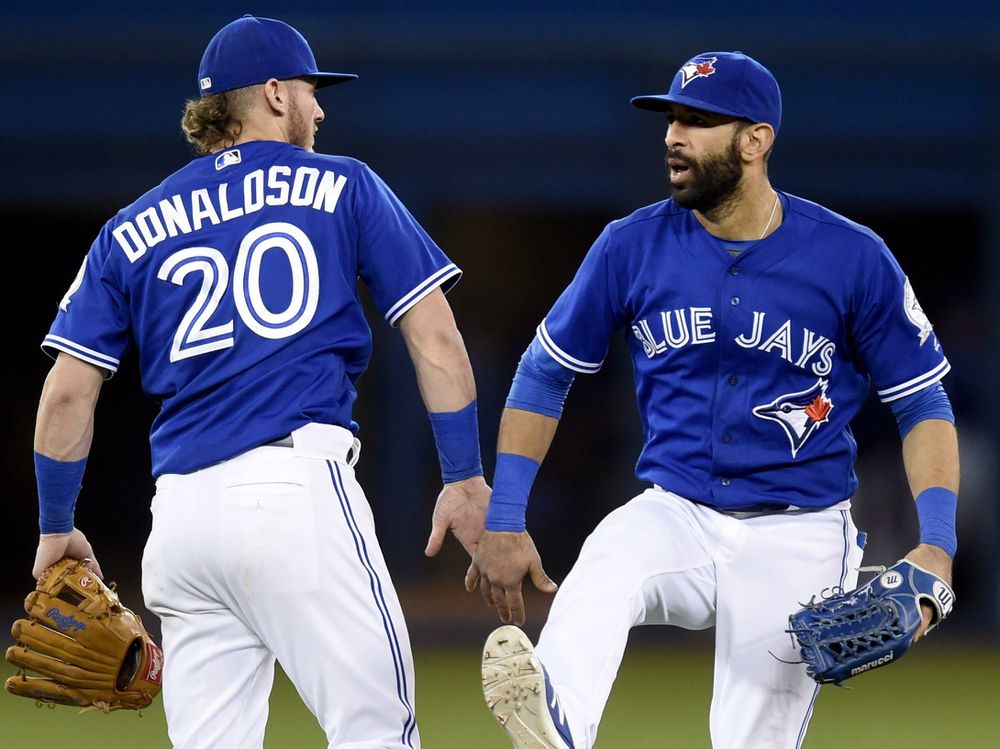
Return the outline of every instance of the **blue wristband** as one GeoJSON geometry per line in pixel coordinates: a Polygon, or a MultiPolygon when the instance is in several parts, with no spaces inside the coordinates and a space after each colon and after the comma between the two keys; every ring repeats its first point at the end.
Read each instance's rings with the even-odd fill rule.
{"type": "Polygon", "coordinates": [[[87,459],[69,462],[55,460],[35,451],[34,455],[35,471],[38,490],[39,508],[39,525],[41,533],[66,533],[73,530],[75,503],[81,487],[87,459]]]}
{"type": "Polygon", "coordinates": [[[497,457],[493,492],[486,514],[485,529],[489,531],[522,532],[526,529],[525,517],[529,494],[540,465],[538,462],[524,456],[508,453],[498,453],[497,457]]]}
{"type": "Polygon", "coordinates": [[[940,547],[953,558],[957,550],[956,518],[957,502],[956,493],[942,487],[932,487],[922,491],[916,498],[916,504],[920,527],[920,542],[940,547]]]}
{"type": "Polygon", "coordinates": [[[443,483],[451,483],[483,474],[480,450],[477,410],[477,402],[475,398],[467,407],[454,412],[428,413],[438,453],[443,483]]]}

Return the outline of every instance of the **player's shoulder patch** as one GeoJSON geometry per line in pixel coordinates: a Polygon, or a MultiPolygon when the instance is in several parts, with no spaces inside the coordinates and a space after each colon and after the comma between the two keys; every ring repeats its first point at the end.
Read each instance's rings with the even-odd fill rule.
{"type": "Polygon", "coordinates": [[[918,335],[921,347],[925,344],[934,329],[917,298],[908,277],[904,277],[903,301],[905,314],[910,323],[918,329],[918,335]]]}

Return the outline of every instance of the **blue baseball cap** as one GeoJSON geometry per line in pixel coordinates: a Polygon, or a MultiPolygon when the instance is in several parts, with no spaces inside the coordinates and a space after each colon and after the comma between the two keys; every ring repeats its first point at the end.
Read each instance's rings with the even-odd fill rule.
{"type": "Polygon", "coordinates": [[[318,71],[314,55],[304,37],[290,25],[278,20],[253,16],[248,14],[228,24],[218,31],[207,46],[199,65],[198,86],[202,97],[265,82],[272,78],[284,80],[308,76],[317,79],[317,88],[356,79],[357,74],[322,72],[318,71]]]}
{"type": "Polygon", "coordinates": [[[697,55],[682,65],[673,79],[668,93],[638,96],[631,99],[631,103],[638,108],[651,111],[665,111],[670,102],[710,112],[748,119],[753,122],[769,123],[777,133],[780,127],[782,107],[780,89],[772,73],[757,61],[741,52],[709,52],[697,55]]]}

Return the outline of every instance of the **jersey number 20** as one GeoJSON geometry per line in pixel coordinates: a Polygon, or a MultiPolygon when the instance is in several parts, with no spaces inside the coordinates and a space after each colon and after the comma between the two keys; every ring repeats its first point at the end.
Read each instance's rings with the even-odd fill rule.
{"type": "MultiPolygon", "coordinates": [[[[294,225],[282,222],[274,222],[255,228],[244,237],[240,245],[232,278],[235,307],[243,323],[256,334],[269,339],[286,338],[299,332],[310,323],[316,312],[319,296],[319,275],[315,250],[307,235],[294,225]],[[292,292],[288,307],[275,313],[266,306],[261,293],[260,279],[262,259],[267,250],[282,250],[290,264],[292,292]]],[[[234,320],[206,327],[228,290],[230,274],[228,262],[219,250],[209,247],[190,247],[172,254],[164,261],[157,274],[158,279],[181,286],[189,273],[198,272],[202,274],[201,287],[193,304],[186,311],[175,333],[170,354],[171,362],[234,346],[234,320]]]]}

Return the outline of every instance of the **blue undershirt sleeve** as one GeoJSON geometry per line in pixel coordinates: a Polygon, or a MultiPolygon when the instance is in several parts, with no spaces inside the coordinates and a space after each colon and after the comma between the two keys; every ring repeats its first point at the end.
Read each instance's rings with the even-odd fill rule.
{"type": "Polygon", "coordinates": [[[506,403],[508,408],[530,411],[560,419],[564,403],[575,377],[575,373],[555,361],[544,349],[536,336],[527,348],[518,365],[506,403]]]}
{"type": "Polygon", "coordinates": [[[954,423],[955,419],[948,397],[940,381],[911,395],[890,402],[890,407],[896,418],[901,438],[905,438],[915,425],[921,421],[932,419],[941,419],[954,423]]]}

